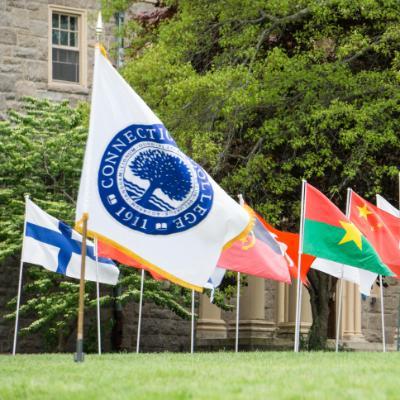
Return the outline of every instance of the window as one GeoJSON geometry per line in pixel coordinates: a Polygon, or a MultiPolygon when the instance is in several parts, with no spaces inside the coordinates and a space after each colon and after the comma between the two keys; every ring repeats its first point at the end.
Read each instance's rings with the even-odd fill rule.
{"type": "Polygon", "coordinates": [[[85,13],[78,10],[56,8],[50,6],[49,25],[49,81],[52,83],[68,83],[78,85],[86,86],[86,58],[84,52],[85,36],[84,21],[85,13]]]}

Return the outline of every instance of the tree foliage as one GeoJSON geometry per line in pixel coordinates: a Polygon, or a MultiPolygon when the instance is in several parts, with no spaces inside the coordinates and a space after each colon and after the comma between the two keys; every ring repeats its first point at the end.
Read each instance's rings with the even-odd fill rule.
{"type": "MultiPolygon", "coordinates": [[[[126,79],[157,113],[182,147],[232,194],[244,193],[246,200],[271,222],[284,229],[298,230],[301,177],[305,178],[324,192],[343,209],[346,187],[350,186],[371,201],[378,191],[393,202],[395,197],[395,177],[398,172],[400,149],[400,92],[399,83],[400,3],[392,0],[300,0],[253,0],[249,1],[235,0],[180,0],[163,2],[174,11],[174,16],[166,21],[152,25],[135,21],[131,27],[137,34],[124,38],[127,49],[123,73],[126,79]]],[[[314,323],[310,337],[311,349],[325,346],[328,312],[327,302],[335,289],[334,279],[313,271],[308,276],[314,323]]],[[[130,5],[133,1],[118,2],[120,9],[130,5]]],[[[106,2],[110,10],[118,3],[111,0],[106,2]]]]}

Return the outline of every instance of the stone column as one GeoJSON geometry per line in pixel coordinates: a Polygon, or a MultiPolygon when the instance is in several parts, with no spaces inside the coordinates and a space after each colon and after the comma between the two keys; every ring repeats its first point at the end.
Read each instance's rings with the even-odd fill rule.
{"type": "MultiPolygon", "coordinates": [[[[278,305],[280,319],[283,315],[283,320],[278,320],[279,332],[280,334],[286,336],[290,336],[294,335],[296,318],[296,310],[297,288],[297,281],[294,279],[291,285],[281,284],[279,288],[280,292],[279,302],[280,301],[284,300],[285,304],[283,305],[278,305]],[[283,290],[285,294],[281,294],[283,290]]],[[[312,324],[312,316],[308,290],[303,286],[302,291],[301,314],[301,334],[307,334],[312,324]]]]}
{"type": "Polygon", "coordinates": [[[287,320],[287,306],[286,306],[288,303],[285,298],[286,296],[285,284],[281,282],[277,282],[277,305],[276,303],[277,311],[276,322],[278,326],[283,323],[287,320]]]}
{"type": "Polygon", "coordinates": [[[341,331],[343,340],[348,341],[360,340],[364,340],[361,328],[361,297],[358,286],[354,283],[343,281],[343,295],[342,324],[341,331]]]}
{"type": "Polygon", "coordinates": [[[227,330],[225,321],[221,317],[221,309],[215,305],[211,303],[209,297],[204,294],[200,294],[199,314],[199,318],[197,322],[196,334],[196,338],[203,340],[223,339],[227,338],[227,330]]]}
{"type": "MultiPolygon", "coordinates": [[[[265,321],[265,304],[266,300],[265,293],[265,281],[264,279],[252,276],[247,276],[247,286],[242,288],[240,304],[240,310],[239,335],[240,339],[271,338],[275,330],[275,321],[265,321]]],[[[230,327],[231,335],[233,334],[235,324],[233,320],[230,327]]]]}
{"type": "Polygon", "coordinates": [[[354,333],[355,337],[359,338],[363,338],[361,317],[362,311],[361,296],[358,285],[354,285],[354,333]]]}
{"type": "Polygon", "coordinates": [[[275,323],[272,321],[265,321],[265,281],[264,279],[251,276],[247,276],[248,286],[244,288],[241,302],[240,321],[240,336],[244,338],[264,338],[271,337],[275,329],[275,323]]]}

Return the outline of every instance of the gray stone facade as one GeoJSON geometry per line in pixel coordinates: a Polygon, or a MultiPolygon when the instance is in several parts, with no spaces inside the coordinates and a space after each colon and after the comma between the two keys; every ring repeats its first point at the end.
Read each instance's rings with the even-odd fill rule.
{"type": "MultiPolygon", "coordinates": [[[[98,2],[94,0],[1,0],[0,5],[0,115],[4,115],[5,109],[18,107],[18,99],[22,96],[31,96],[41,98],[47,98],[57,101],[68,99],[73,104],[80,100],[88,99],[91,78],[95,41],[95,28],[98,9],[98,2]],[[85,10],[87,14],[87,48],[82,50],[87,52],[87,63],[88,83],[87,87],[72,87],[72,85],[51,85],[48,78],[49,42],[49,5],[56,5],[85,10]]],[[[112,39],[112,35],[105,35],[105,44],[109,44],[112,39]]],[[[105,31],[112,33],[112,27],[108,24],[105,31]]]]}
{"type": "MultiPolygon", "coordinates": [[[[382,340],[381,317],[381,301],[378,287],[376,287],[374,291],[374,296],[367,298],[362,301],[362,331],[365,338],[368,342],[380,344],[382,340]]],[[[384,300],[385,322],[385,327],[386,341],[392,349],[395,347],[397,336],[398,312],[400,292],[400,282],[393,278],[387,279],[388,287],[384,288],[384,300]]]]}

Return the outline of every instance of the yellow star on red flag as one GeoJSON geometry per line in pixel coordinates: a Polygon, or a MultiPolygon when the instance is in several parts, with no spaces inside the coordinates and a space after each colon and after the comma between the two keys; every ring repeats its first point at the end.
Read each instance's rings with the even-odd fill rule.
{"type": "Polygon", "coordinates": [[[359,211],[359,216],[363,218],[368,219],[368,215],[373,214],[368,208],[366,204],[365,203],[362,207],[358,206],[357,207],[359,211]]]}

